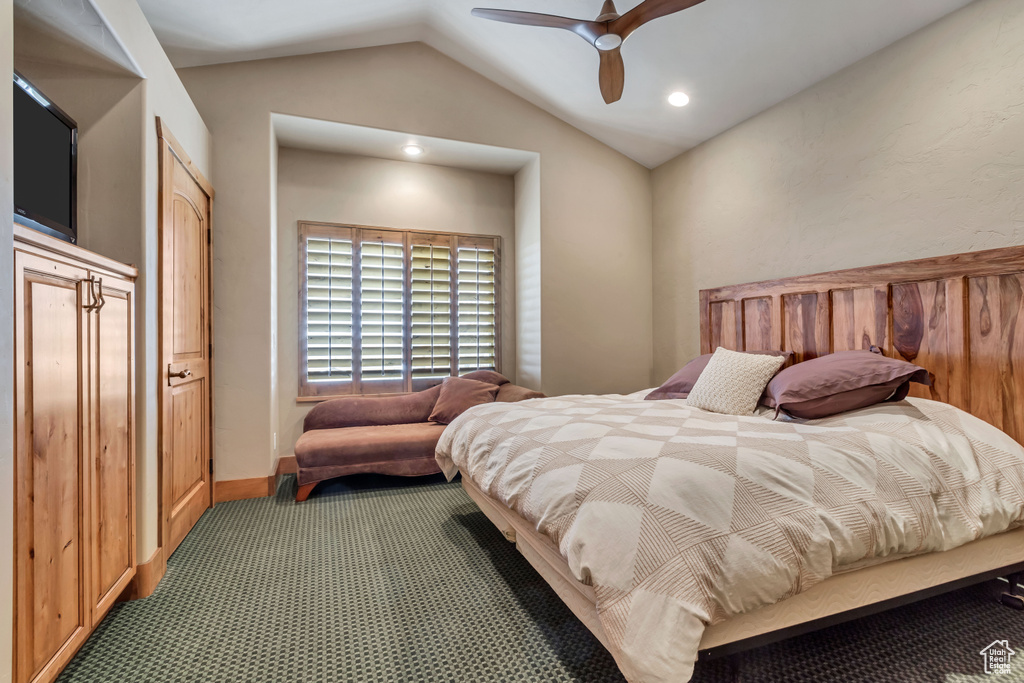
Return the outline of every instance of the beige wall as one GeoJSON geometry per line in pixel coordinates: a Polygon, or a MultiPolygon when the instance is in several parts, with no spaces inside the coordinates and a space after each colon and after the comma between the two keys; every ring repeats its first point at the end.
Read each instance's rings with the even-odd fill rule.
{"type": "Polygon", "coordinates": [[[515,243],[516,247],[515,274],[517,292],[516,305],[516,375],[514,381],[521,386],[543,387],[541,362],[542,356],[542,313],[541,296],[542,292],[541,273],[542,268],[541,237],[541,203],[540,160],[536,157],[521,168],[515,175],[515,243]]]}
{"type": "Polygon", "coordinates": [[[272,316],[277,238],[272,214],[271,111],[540,153],[540,163],[533,176],[540,181],[540,344],[541,388],[549,393],[627,391],[649,385],[651,370],[651,214],[650,171],[423,44],[412,44],[186,69],[179,73],[216,139],[212,166],[218,179],[215,212],[219,246],[215,274],[216,348],[232,350],[217,364],[218,480],[266,476],[274,466],[273,442],[276,357],[272,316]]]}
{"type": "Polygon", "coordinates": [[[1017,0],[980,0],[883,50],[654,170],[654,232],[655,380],[662,380],[698,352],[697,292],[700,288],[1024,243],[1024,4],[1017,0]]]}
{"type": "Polygon", "coordinates": [[[158,511],[157,410],[160,373],[157,340],[157,193],[158,171],[155,117],[160,116],[192,157],[198,168],[209,177],[210,134],[135,2],[96,0],[95,4],[146,77],[141,79],[81,48],[71,40],[59,38],[22,20],[15,21],[15,62],[18,68],[79,123],[79,228],[81,246],[139,267],[140,275],[137,284],[137,404],[138,558],[146,562],[157,548],[158,511]]]}
{"type": "Polygon", "coordinates": [[[138,170],[143,180],[143,202],[142,229],[135,227],[139,257],[135,262],[141,273],[137,286],[140,305],[137,322],[137,387],[138,395],[137,422],[139,426],[137,463],[138,493],[140,505],[138,524],[138,555],[141,561],[148,560],[157,548],[158,513],[157,398],[164,376],[158,355],[157,337],[158,291],[158,152],[155,118],[159,116],[188,153],[196,167],[216,186],[210,160],[212,139],[208,129],[162,49],[140,8],[133,0],[93,0],[145,75],[145,104],[142,110],[142,159],[138,170]]]}
{"type": "MultiPolygon", "coordinates": [[[[13,643],[13,554],[7,550],[13,548],[14,473],[13,462],[13,344],[13,278],[8,275],[13,272],[13,121],[11,88],[0,91],[0,273],[8,274],[0,279],[0,359],[5,359],[0,365],[0,547],[6,550],[0,554],[0,652],[0,683],[10,683],[13,671],[12,647],[13,643]]],[[[11,0],[0,0],[0,73],[10,73],[13,69],[13,5],[11,0]]]]}
{"type": "Polygon", "coordinates": [[[513,177],[417,163],[281,148],[278,155],[277,198],[278,232],[278,363],[280,416],[279,427],[279,453],[289,455],[302,430],[302,421],[313,404],[297,403],[299,314],[296,304],[299,290],[297,242],[297,221],[308,220],[405,229],[496,235],[502,237],[501,303],[503,314],[502,345],[503,373],[515,378],[515,193],[513,177]]]}

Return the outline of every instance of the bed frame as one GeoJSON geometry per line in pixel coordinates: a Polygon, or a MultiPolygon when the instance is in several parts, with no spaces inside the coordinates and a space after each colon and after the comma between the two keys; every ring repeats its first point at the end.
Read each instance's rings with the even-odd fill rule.
{"type": "MultiPolygon", "coordinates": [[[[932,387],[914,384],[910,394],[949,403],[992,423],[1020,442],[1024,436],[1024,247],[1013,247],[710,289],[700,291],[701,348],[704,354],[719,346],[735,350],[775,349],[793,351],[797,363],[835,351],[879,346],[887,355],[916,363],[931,371],[932,387]]],[[[838,574],[791,598],[707,627],[701,642],[700,659],[727,655],[999,577],[1008,577],[1012,594],[1024,573],[1024,527],[971,543],[949,551],[907,558],[838,574]]],[[[482,511],[518,549],[597,638],[614,654],[599,620],[593,589],[577,581],[554,544],[508,507],[486,495],[464,476],[463,487],[482,511]]]]}

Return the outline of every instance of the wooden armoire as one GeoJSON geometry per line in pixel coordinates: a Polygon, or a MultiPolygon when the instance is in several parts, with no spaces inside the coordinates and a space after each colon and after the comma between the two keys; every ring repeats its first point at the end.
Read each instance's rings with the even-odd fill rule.
{"type": "Polygon", "coordinates": [[[15,683],[44,683],[54,680],[134,577],[136,568],[135,543],[134,321],[136,269],[16,225],[15,230],[15,597],[15,683]]]}

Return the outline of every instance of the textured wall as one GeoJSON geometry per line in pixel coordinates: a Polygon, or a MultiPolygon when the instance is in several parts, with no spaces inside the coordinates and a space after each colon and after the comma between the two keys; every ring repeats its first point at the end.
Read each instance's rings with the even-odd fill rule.
{"type": "Polygon", "coordinates": [[[299,314],[296,305],[299,290],[297,222],[303,220],[420,230],[497,235],[502,237],[501,303],[503,312],[502,345],[503,374],[515,378],[515,201],[513,177],[417,163],[281,148],[278,157],[277,213],[278,219],[278,301],[279,453],[289,455],[302,430],[302,421],[314,403],[297,403],[299,314]]]}
{"type": "Polygon", "coordinates": [[[275,467],[273,446],[276,348],[274,325],[277,227],[273,211],[271,111],[539,153],[540,214],[541,388],[550,393],[629,391],[649,385],[651,362],[651,214],[650,171],[425,45],[411,44],[185,69],[179,73],[216,139],[213,158],[216,181],[215,224],[220,246],[214,275],[216,348],[232,350],[217,363],[216,393],[218,480],[265,476],[275,467]]]}
{"type": "Polygon", "coordinates": [[[697,291],[701,288],[1018,244],[1024,241],[1024,4],[1018,0],[981,0],[904,39],[654,170],[654,224],[655,380],[661,381],[698,352],[697,291]]]}

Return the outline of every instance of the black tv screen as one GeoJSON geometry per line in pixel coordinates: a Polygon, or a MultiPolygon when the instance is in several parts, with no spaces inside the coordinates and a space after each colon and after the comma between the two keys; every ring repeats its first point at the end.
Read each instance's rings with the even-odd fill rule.
{"type": "Polygon", "coordinates": [[[77,127],[74,121],[19,75],[15,74],[13,87],[14,103],[14,202],[16,217],[19,222],[70,242],[77,241],[76,210],[76,158],[77,127]]]}

